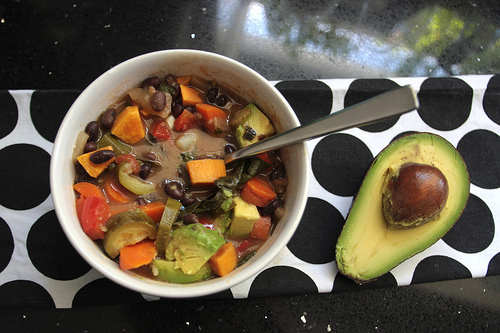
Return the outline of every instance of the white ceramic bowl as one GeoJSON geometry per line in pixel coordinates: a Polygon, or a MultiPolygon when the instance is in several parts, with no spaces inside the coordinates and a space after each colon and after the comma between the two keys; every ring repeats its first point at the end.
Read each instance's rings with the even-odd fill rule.
{"type": "Polygon", "coordinates": [[[250,101],[254,101],[268,115],[279,132],[298,126],[299,122],[294,112],[282,95],[263,77],[251,69],[238,62],[223,56],[207,52],[191,50],[167,50],[145,54],[126,61],[105,72],[85,89],[70,108],[61,125],[53,146],[50,170],[50,186],[57,216],[64,232],[78,253],[93,267],[109,279],[132,290],[149,295],[177,298],[202,296],[219,292],[234,286],[255,275],[269,264],[286,245],[295,231],[300,221],[307,201],[309,178],[309,160],[306,144],[298,144],[284,149],[284,160],[290,182],[285,207],[286,212],[272,235],[253,258],[227,276],[196,283],[184,285],[171,284],[147,279],[128,271],[123,271],[83,232],[75,211],[75,196],[72,187],[75,175],[74,168],[71,159],[74,143],[78,132],[83,130],[88,122],[95,119],[110,104],[125,94],[130,88],[138,86],[145,78],[156,75],[161,76],[171,73],[176,75],[197,74],[231,89],[250,101]]]}

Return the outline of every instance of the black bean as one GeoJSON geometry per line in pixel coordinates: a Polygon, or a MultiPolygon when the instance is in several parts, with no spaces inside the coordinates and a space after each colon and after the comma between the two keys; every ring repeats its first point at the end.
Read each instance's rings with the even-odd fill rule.
{"type": "Polygon", "coordinates": [[[235,141],[234,135],[233,135],[229,133],[225,135],[224,138],[225,141],[230,143],[234,143],[235,141]]]}
{"type": "Polygon", "coordinates": [[[142,85],[140,86],[143,88],[148,88],[149,86],[153,86],[154,88],[158,88],[161,83],[161,79],[159,77],[155,76],[153,77],[151,77],[143,81],[142,85]]]}
{"type": "Polygon", "coordinates": [[[192,224],[199,223],[199,221],[198,217],[194,214],[188,214],[183,217],[183,222],[186,224],[192,224]]]}
{"type": "Polygon", "coordinates": [[[184,197],[179,201],[185,206],[189,206],[199,201],[197,198],[193,197],[184,197]]]}
{"type": "Polygon", "coordinates": [[[149,152],[147,152],[143,153],[144,158],[150,161],[155,161],[157,160],[157,156],[155,152],[151,151],[149,152]]]}
{"type": "Polygon", "coordinates": [[[152,166],[151,165],[147,163],[143,163],[140,167],[140,170],[139,175],[142,179],[146,179],[150,174],[152,170],[152,166]]]}
{"type": "Polygon", "coordinates": [[[136,200],[136,201],[139,206],[143,206],[147,204],[147,201],[142,197],[138,197],[136,200]]]}
{"type": "Polygon", "coordinates": [[[108,129],[112,127],[115,121],[117,113],[115,108],[109,108],[102,114],[101,119],[101,124],[103,127],[104,128],[108,129]]]}
{"type": "Polygon", "coordinates": [[[226,144],[224,148],[224,150],[226,154],[230,154],[235,151],[237,150],[235,146],[232,144],[226,144]]]}
{"type": "Polygon", "coordinates": [[[176,84],[177,80],[176,81],[176,76],[172,74],[168,74],[165,79],[166,79],[167,83],[172,86],[175,84],[176,84]]]}
{"type": "Polygon", "coordinates": [[[266,207],[259,208],[259,212],[261,216],[268,216],[274,213],[275,210],[279,207],[283,205],[283,201],[281,199],[277,198],[275,199],[274,199],[265,206],[266,207]]]}
{"type": "Polygon", "coordinates": [[[184,191],[182,183],[181,183],[177,181],[170,181],[165,185],[164,189],[166,194],[170,196],[174,199],[177,200],[181,200],[184,196],[184,191]]]}
{"type": "Polygon", "coordinates": [[[250,141],[254,139],[257,133],[256,130],[249,126],[246,126],[245,131],[243,135],[243,138],[250,141]]]}
{"type": "Polygon", "coordinates": [[[206,101],[209,103],[215,103],[218,93],[218,89],[216,88],[211,88],[207,93],[206,97],[206,101]]]}
{"type": "Polygon", "coordinates": [[[76,181],[77,183],[82,182],[88,182],[90,180],[90,176],[87,174],[82,174],[78,173],[76,176],[76,181]]]}
{"type": "Polygon", "coordinates": [[[222,107],[226,105],[227,103],[227,97],[224,95],[220,95],[216,98],[215,102],[218,106],[222,107]]]}
{"type": "Polygon", "coordinates": [[[279,164],[279,165],[272,169],[272,170],[269,175],[270,179],[273,180],[281,178],[284,178],[286,174],[286,172],[283,164],[279,164]]]}
{"type": "Polygon", "coordinates": [[[164,92],[160,91],[156,91],[152,96],[150,101],[152,109],[158,112],[163,110],[165,108],[166,104],[166,96],[164,92]]]}
{"type": "Polygon", "coordinates": [[[175,101],[173,102],[172,111],[172,115],[176,118],[183,112],[184,108],[181,102],[182,101],[175,101]]]}
{"type": "Polygon", "coordinates": [[[173,100],[179,100],[181,96],[181,94],[180,85],[176,83],[173,86],[175,90],[175,92],[171,93],[172,99],[173,100]]]}
{"type": "Polygon", "coordinates": [[[190,112],[194,114],[194,113],[198,112],[197,111],[195,106],[186,106],[185,109],[186,109],[190,112]]]}
{"type": "Polygon", "coordinates": [[[90,161],[95,164],[99,164],[104,163],[111,159],[115,155],[113,151],[111,150],[101,150],[97,151],[91,155],[90,156],[90,161]]]}
{"type": "Polygon", "coordinates": [[[84,153],[92,152],[93,151],[97,150],[97,143],[94,141],[89,141],[91,142],[87,142],[84,147],[84,153]]]}
{"type": "Polygon", "coordinates": [[[85,131],[89,136],[88,142],[89,141],[97,141],[99,137],[99,131],[100,133],[99,127],[99,123],[96,121],[92,121],[87,124],[85,131]]]}

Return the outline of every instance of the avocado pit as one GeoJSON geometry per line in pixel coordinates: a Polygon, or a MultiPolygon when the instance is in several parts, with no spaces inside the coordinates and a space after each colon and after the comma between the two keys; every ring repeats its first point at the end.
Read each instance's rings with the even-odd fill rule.
{"type": "Polygon", "coordinates": [[[390,229],[394,229],[411,228],[416,227],[436,219],[445,206],[448,196],[448,182],[442,171],[432,165],[415,163],[404,163],[398,169],[389,171],[382,190],[382,197],[383,213],[390,229]]]}

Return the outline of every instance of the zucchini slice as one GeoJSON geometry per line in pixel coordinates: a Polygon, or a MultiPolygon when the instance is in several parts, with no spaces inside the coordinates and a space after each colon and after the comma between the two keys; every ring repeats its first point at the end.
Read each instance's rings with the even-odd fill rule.
{"type": "Polygon", "coordinates": [[[103,243],[106,253],[113,259],[119,255],[120,249],[128,245],[135,244],[147,238],[152,239],[156,239],[157,229],[156,223],[145,213],[140,208],[118,213],[109,219],[106,224],[107,229],[103,243]]]}

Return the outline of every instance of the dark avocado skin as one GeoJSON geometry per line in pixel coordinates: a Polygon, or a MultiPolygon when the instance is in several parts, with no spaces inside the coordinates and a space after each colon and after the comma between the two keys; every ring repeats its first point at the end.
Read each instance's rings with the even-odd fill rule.
{"type": "Polygon", "coordinates": [[[467,168],[462,158],[453,145],[443,138],[435,134],[427,133],[417,133],[404,136],[390,144],[379,153],[371,165],[354,200],[345,224],[336,244],[336,260],[339,271],[343,274],[359,283],[369,282],[386,273],[402,262],[431,246],[446,234],[460,217],[466,205],[469,196],[470,184],[467,168]],[[410,228],[390,228],[384,216],[382,201],[384,186],[387,176],[400,168],[405,163],[415,163],[432,166],[439,169],[447,179],[449,193],[444,207],[435,219],[424,224],[410,228]]]}

